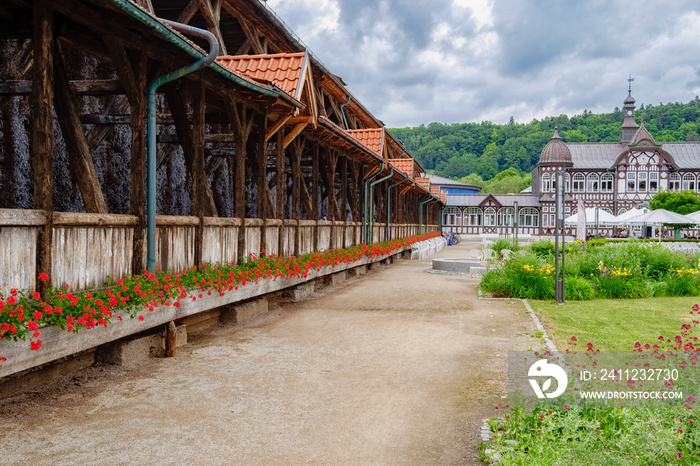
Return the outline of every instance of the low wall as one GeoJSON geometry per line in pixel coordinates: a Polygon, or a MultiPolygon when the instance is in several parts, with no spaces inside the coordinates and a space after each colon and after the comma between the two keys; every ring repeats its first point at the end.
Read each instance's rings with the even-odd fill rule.
{"type": "MultiPolygon", "coordinates": [[[[362,223],[356,222],[224,218],[206,217],[201,220],[197,217],[156,216],[156,267],[161,270],[179,270],[194,266],[197,253],[200,247],[202,260],[211,263],[237,261],[251,254],[259,255],[264,248],[267,255],[295,256],[322,249],[345,248],[360,244],[362,240],[362,223]],[[196,241],[199,227],[202,231],[201,245],[196,241]],[[241,240],[239,235],[241,227],[245,230],[241,240]]],[[[76,291],[91,289],[102,286],[108,277],[122,277],[130,273],[134,248],[134,231],[139,219],[131,215],[64,213],[53,213],[50,285],[56,287],[68,284],[76,291]]],[[[22,210],[0,209],[0,289],[5,290],[12,288],[34,290],[37,276],[36,264],[39,232],[46,224],[46,212],[39,210],[22,210]]],[[[391,225],[392,238],[408,237],[418,233],[418,225],[391,225]]],[[[374,242],[384,241],[386,236],[386,224],[373,224],[374,242]]],[[[423,231],[437,231],[437,225],[428,225],[423,231]]]]}
{"type": "Polygon", "coordinates": [[[270,279],[259,279],[257,283],[250,283],[228,292],[223,296],[213,293],[196,300],[182,299],[179,307],[162,305],[155,308],[153,312],[143,311],[144,320],[133,319],[124,311],[117,311],[106,327],[98,326],[92,329],[82,329],[76,334],[54,326],[41,328],[42,348],[32,352],[28,341],[16,341],[0,340],[0,356],[8,359],[0,364],[0,378],[6,377],[69,356],[157,327],[169,322],[235,303],[266,295],[275,292],[295,287],[322,277],[335,274],[385,260],[403,253],[403,249],[388,255],[363,258],[350,264],[342,263],[335,266],[327,266],[317,270],[310,270],[307,277],[298,277],[270,279]]]}

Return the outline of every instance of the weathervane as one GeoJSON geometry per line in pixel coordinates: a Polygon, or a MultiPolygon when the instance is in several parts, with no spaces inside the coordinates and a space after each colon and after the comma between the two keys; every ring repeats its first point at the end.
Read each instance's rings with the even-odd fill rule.
{"type": "Polygon", "coordinates": [[[631,95],[631,84],[635,79],[636,78],[632,78],[631,73],[628,79],[629,85],[628,91],[631,95]]]}

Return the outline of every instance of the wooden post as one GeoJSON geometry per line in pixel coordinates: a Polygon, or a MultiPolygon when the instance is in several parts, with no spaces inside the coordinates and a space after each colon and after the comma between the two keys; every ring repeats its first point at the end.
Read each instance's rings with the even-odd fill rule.
{"type": "Polygon", "coordinates": [[[192,107],[193,111],[192,134],[192,142],[193,154],[191,172],[192,170],[192,215],[199,217],[199,223],[196,229],[195,246],[195,265],[200,266],[203,261],[203,254],[204,220],[205,210],[204,205],[206,177],[204,170],[205,113],[206,109],[206,89],[203,82],[199,81],[192,84],[192,107]]]}
{"type": "MultiPolygon", "coordinates": [[[[341,216],[340,221],[345,222],[347,217],[346,212],[348,204],[348,198],[347,194],[348,188],[348,174],[347,159],[344,155],[340,159],[340,175],[341,193],[340,191],[341,201],[340,214],[341,216]]],[[[340,240],[339,247],[344,248],[345,246],[345,232],[344,230],[340,240]]]]}
{"type": "Polygon", "coordinates": [[[282,221],[279,230],[278,254],[284,257],[284,245],[285,227],[284,225],[286,200],[285,195],[286,177],[285,164],[285,150],[283,146],[284,132],[284,128],[282,128],[277,132],[276,155],[276,170],[277,174],[276,187],[276,217],[282,221]]]}
{"type": "Polygon", "coordinates": [[[295,239],[294,255],[297,256],[300,254],[300,240],[301,236],[300,221],[300,203],[301,191],[300,187],[301,181],[301,171],[300,166],[301,154],[304,144],[304,137],[296,138],[292,143],[292,149],[290,153],[290,160],[292,168],[292,207],[291,218],[297,221],[297,225],[295,239]]]}
{"type": "Polygon", "coordinates": [[[272,203],[271,194],[267,182],[267,143],[265,139],[267,118],[266,114],[261,114],[257,119],[257,152],[254,156],[258,162],[258,172],[256,177],[257,191],[257,202],[258,218],[262,219],[263,223],[261,229],[261,247],[259,252],[262,256],[262,250],[266,249],[266,229],[268,215],[273,212],[268,212],[268,208],[272,210],[272,203]]]}
{"type": "Polygon", "coordinates": [[[320,149],[318,145],[313,147],[312,156],[312,189],[311,198],[313,213],[313,218],[316,222],[316,228],[314,238],[314,250],[319,250],[320,234],[320,230],[318,221],[319,219],[319,155],[320,149]]]}
{"type": "MultiPolygon", "coordinates": [[[[51,108],[53,93],[54,14],[51,5],[51,0],[37,0],[34,2],[33,19],[34,63],[32,85],[33,129],[32,160],[34,188],[33,198],[34,208],[46,211],[46,223],[39,232],[35,275],[43,273],[51,274],[51,255],[53,220],[53,176],[52,172],[53,132],[51,108]]],[[[46,287],[47,282],[38,281],[37,288],[40,292],[46,287]]]]}
{"type": "Polygon", "coordinates": [[[74,102],[68,79],[59,50],[56,46],[53,56],[55,87],[55,93],[54,98],[56,114],[66,146],[68,154],[69,168],[75,179],[80,190],[85,208],[87,213],[107,213],[107,208],[99,182],[90,150],[81,122],[78,110],[74,102]]]}
{"type": "Polygon", "coordinates": [[[166,346],[165,357],[174,357],[176,350],[176,327],[175,322],[171,321],[167,324],[166,337],[166,346]]]}

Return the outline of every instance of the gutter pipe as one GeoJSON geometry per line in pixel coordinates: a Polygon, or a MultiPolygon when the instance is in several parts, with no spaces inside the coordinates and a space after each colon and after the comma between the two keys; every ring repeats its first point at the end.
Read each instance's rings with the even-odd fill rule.
{"type": "Polygon", "coordinates": [[[390,232],[391,210],[391,190],[392,188],[402,184],[407,181],[411,181],[411,178],[405,178],[405,179],[396,183],[392,184],[388,187],[387,200],[387,213],[386,236],[386,240],[389,240],[390,232]]]}
{"type": "Polygon", "coordinates": [[[364,181],[364,191],[363,198],[364,196],[363,213],[363,243],[368,245],[367,238],[367,225],[369,213],[368,212],[368,207],[367,203],[368,197],[369,182],[383,171],[386,165],[385,161],[382,161],[381,169],[367,176],[364,181]]]}
{"type": "MultiPolygon", "coordinates": [[[[155,31],[166,40],[194,58],[199,59],[203,55],[199,48],[190,43],[181,36],[163,24],[166,20],[157,18],[134,4],[131,0],[110,0],[110,2],[144,25],[155,31]]],[[[269,86],[264,86],[248,80],[232,72],[225,67],[214,62],[210,67],[212,70],[240,86],[263,95],[275,98],[280,98],[280,93],[276,91],[269,86]]],[[[167,23],[172,26],[172,22],[167,23]]]]}
{"type": "Polygon", "coordinates": [[[346,130],[350,128],[349,127],[344,111],[344,107],[345,107],[350,103],[351,97],[352,96],[348,95],[346,103],[340,105],[340,109],[342,116],[344,124],[346,130]]]}
{"type": "Polygon", "coordinates": [[[168,20],[161,20],[177,31],[197,37],[206,39],[211,46],[208,55],[191,64],[157,78],[150,84],[148,91],[147,149],[147,268],[151,273],[155,273],[156,219],[156,106],[156,93],[159,87],[209,65],[215,60],[218,54],[219,45],[214,35],[208,31],[168,20]]]}
{"type": "Polygon", "coordinates": [[[420,202],[419,209],[419,234],[422,234],[423,226],[423,206],[428,204],[437,200],[434,196],[430,195],[422,201],[420,202]]]}
{"type": "MultiPolygon", "coordinates": [[[[373,187],[377,184],[387,180],[393,177],[394,172],[394,168],[392,166],[390,174],[382,178],[372,182],[369,187],[371,189],[369,194],[370,200],[373,199],[373,187]]],[[[369,230],[368,235],[371,243],[373,239],[372,223],[373,225],[373,217],[374,216],[370,215],[369,220],[369,230]]]]}

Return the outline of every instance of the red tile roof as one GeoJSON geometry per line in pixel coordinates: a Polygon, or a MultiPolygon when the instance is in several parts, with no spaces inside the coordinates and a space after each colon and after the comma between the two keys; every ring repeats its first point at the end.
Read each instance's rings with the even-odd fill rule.
{"type": "Polygon", "coordinates": [[[430,182],[429,178],[425,177],[417,177],[416,180],[417,183],[424,188],[429,191],[430,189],[430,182]]]}
{"type": "Polygon", "coordinates": [[[383,158],[384,134],[384,128],[366,128],[368,129],[347,130],[345,131],[381,157],[383,158]]]}
{"type": "Polygon", "coordinates": [[[440,193],[440,200],[444,203],[446,203],[446,193],[442,192],[444,193],[440,193]]]}
{"type": "Polygon", "coordinates": [[[228,68],[233,72],[257,82],[274,84],[297,99],[300,99],[306,65],[306,52],[290,53],[259,55],[221,56],[216,59],[217,63],[228,68]]]}
{"type": "Polygon", "coordinates": [[[430,193],[434,196],[438,197],[440,193],[440,189],[439,186],[430,186],[430,193]]]}

